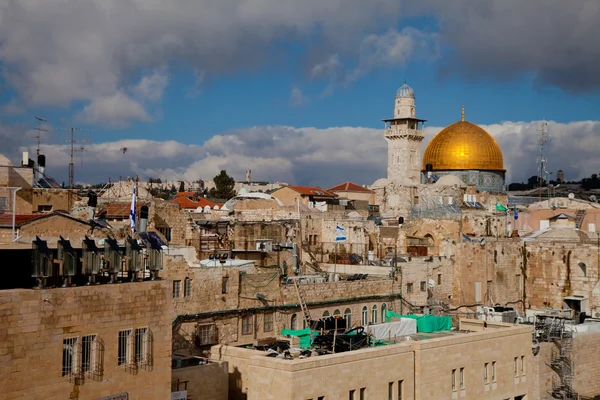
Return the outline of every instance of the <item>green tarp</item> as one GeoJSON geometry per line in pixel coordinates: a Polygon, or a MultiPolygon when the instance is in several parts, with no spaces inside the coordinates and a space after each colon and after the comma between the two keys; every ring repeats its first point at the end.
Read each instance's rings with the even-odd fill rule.
{"type": "Polygon", "coordinates": [[[310,328],[306,328],[301,330],[282,329],[282,336],[290,336],[299,337],[300,348],[305,349],[309,349],[311,346],[311,332],[310,328]]]}
{"type": "Polygon", "coordinates": [[[428,333],[444,331],[451,330],[452,326],[451,322],[451,318],[448,316],[443,316],[425,315],[421,316],[412,314],[404,315],[398,314],[388,310],[386,315],[388,323],[392,318],[408,318],[415,319],[417,323],[417,332],[421,332],[428,333]]]}

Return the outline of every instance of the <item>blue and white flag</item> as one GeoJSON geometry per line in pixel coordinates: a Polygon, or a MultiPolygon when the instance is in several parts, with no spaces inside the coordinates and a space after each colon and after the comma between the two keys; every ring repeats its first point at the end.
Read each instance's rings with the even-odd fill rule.
{"type": "Polygon", "coordinates": [[[515,205],[514,210],[514,219],[517,220],[518,218],[518,213],[515,205]]]}
{"type": "Polygon", "coordinates": [[[336,242],[345,241],[346,241],[346,232],[344,228],[336,225],[336,242]]]}
{"type": "Polygon", "coordinates": [[[136,197],[137,199],[136,193],[136,189],[134,185],[133,190],[132,199],[131,203],[130,214],[130,226],[132,234],[136,232],[136,197]]]}

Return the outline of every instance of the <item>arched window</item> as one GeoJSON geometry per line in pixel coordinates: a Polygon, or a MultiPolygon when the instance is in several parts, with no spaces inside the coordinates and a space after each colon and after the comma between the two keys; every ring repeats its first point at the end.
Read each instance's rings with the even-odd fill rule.
{"type": "Polygon", "coordinates": [[[362,310],[362,324],[363,326],[367,326],[368,324],[368,310],[366,306],[364,306],[362,310]]]}
{"type": "Polygon", "coordinates": [[[291,330],[296,330],[298,329],[297,322],[297,314],[293,314],[291,317],[291,319],[290,326],[291,330]]]}
{"type": "Polygon", "coordinates": [[[372,311],[371,322],[373,324],[377,324],[378,320],[378,310],[377,305],[373,305],[372,311]]]}
{"type": "Polygon", "coordinates": [[[333,316],[337,316],[336,317],[341,315],[341,313],[339,309],[336,309],[333,314],[333,316]]]}
{"type": "Polygon", "coordinates": [[[387,306],[384,302],[382,305],[381,312],[381,319],[382,323],[386,322],[387,320],[387,306]]]}
{"type": "Polygon", "coordinates": [[[346,321],[346,326],[349,328],[352,324],[352,313],[350,309],[348,308],[347,308],[344,313],[344,317],[346,321]]]}
{"type": "Polygon", "coordinates": [[[324,311],[322,315],[322,318],[326,318],[330,316],[330,313],[328,311],[324,311]]]}

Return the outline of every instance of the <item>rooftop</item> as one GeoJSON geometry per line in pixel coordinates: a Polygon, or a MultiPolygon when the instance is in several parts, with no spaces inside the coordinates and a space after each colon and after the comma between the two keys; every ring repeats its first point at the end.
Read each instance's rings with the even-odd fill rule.
{"type": "Polygon", "coordinates": [[[317,196],[330,197],[337,197],[337,195],[327,190],[325,190],[319,187],[309,186],[294,186],[290,185],[289,188],[303,195],[317,196]]]}
{"type": "Polygon", "coordinates": [[[367,188],[361,186],[352,182],[346,182],[341,184],[340,184],[330,188],[326,190],[332,192],[341,191],[360,192],[369,193],[373,193],[373,191],[367,188]]]}

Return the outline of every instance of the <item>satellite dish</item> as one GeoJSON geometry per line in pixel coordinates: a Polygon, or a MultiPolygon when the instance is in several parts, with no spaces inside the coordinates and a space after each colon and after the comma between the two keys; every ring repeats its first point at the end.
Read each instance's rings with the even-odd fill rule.
{"type": "Polygon", "coordinates": [[[428,285],[430,288],[434,288],[435,286],[435,281],[433,279],[429,279],[428,281],[428,285]]]}
{"type": "Polygon", "coordinates": [[[574,199],[575,197],[576,196],[572,193],[569,193],[568,196],[569,199],[574,199]]]}
{"type": "Polygon", "coordinates": [[[591,195],[589,199],[591,199],[589,200],[595,203],[598,203],[598,199],[595,195],[591,195]]]}

